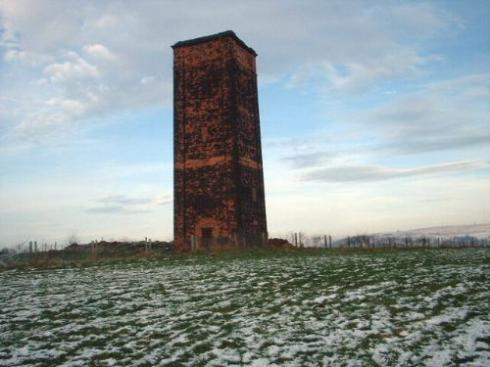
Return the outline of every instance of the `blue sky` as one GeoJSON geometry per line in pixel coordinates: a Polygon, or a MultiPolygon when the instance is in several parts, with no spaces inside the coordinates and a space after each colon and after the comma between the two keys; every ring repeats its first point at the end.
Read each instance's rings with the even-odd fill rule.
{"type": "Polygon", "coordinates": [[[410,1],[260,1],[240,2],[218,1],[0,1],[0,247],[30,240],[64,242],[73,235],[80,239],[172,239],[172,44],[178,41],[231,29],[258,53],[259,90],[268,223],[272,237],[294,231],[337,236],[431,226],[490,222],[490,3],[486,1],[410,1]]]}

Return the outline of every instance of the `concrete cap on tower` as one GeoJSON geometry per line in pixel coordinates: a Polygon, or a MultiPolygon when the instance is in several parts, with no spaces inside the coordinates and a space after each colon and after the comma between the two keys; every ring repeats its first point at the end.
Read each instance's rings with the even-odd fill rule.
{"type": "Polygon", "coordinates": [[[173,45],[172,48],[176,48],[194,45],[196,44],[208,42],[216,39],[229,37],[233,39],[243,48],[251,53],[255,56],[258,54],[253,49],[247,46],[232,30],[226,31],[210,35],[196,38],[178,42],[173,45]]]}

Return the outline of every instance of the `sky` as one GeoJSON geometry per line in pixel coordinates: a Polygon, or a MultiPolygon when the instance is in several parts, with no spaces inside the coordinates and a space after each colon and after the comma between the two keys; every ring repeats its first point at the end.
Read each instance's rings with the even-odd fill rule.
{"type": "Polygon", "coordinates": [[[278,1],[162,1],[0,0],[0,246],[10,246],[29,241],[65,243],[71,237],[83,242],[95,239],[131,240],[145,238],[171,240],[173,236],[173,160],[172,43],[231,29],[258,53],[257,64],[268,226],[271,237],[299,231],[309,234],[330,234],[335,237],[434,226],[490,222],[490,1],[278,1]]]}

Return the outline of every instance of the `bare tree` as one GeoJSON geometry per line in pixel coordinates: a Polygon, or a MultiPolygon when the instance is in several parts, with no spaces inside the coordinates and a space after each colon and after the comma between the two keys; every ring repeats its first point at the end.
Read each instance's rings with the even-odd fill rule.
{"type": "Polygon", "coordinates": [[[79,240],[75,234],[71,234],[73,235],[69,236],[67,241],[68,243],[68,245],[77,245],[79,242],[79,240]]]}

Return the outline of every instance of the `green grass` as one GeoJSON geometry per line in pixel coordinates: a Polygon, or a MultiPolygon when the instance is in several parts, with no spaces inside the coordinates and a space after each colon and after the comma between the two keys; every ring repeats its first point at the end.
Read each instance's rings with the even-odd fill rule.
{"type": "Polygon", "coordinates": [[[35,366],[55,366],[63,363],[100,366],[110,365],[111,359],[117,366],[150,365],[187,366],[238,365],[249,366],[255,364],[305,366],[328,365],[433,365],[439,363],[454,365],[464,360],[482,366],[489,360],[490,311],[490,249],[380,251],[294,250],[284,251],[261,249],[239,252],[205,253],[165,256],[156,258],[112,259],[56,268],[11,270],[0,273],[2,310],[0,317],[0,366],[30,365],[35,366]]]}

